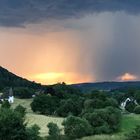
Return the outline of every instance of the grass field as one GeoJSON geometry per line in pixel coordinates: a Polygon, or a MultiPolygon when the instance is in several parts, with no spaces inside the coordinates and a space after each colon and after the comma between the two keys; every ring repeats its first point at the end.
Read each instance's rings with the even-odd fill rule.
{"type": "Polygon", "coordinates": [[[40,131],[41,136],[46,136],[48,134],[48,130],[47,125],[49,122],[53,122],[57,124],[59,127],[60,128],[62,129],[63,128],[61,124],[62,123],[64,119],[63,118],[51,117],[46,116],[33,113],[31,109],[30,105],[32,101],[32,99],[15,99],[15,101],[13,105],[12,103],[12,108],[14,108],[18,105],[20,104],[21,105],[26,108],[27,113],[26,118],[26,120],[28,124],[28,126],[32,126],[32,125],[36,124],[41,128],[40,131]]]}
{"type": "MultiPolygon", "coordinates": [[[[64,119],[62,118],[51,117],[37,114],[33,113],[30,107],[30,103],[32,102],[32,99],[15,99],[15,103],[13,104],[12,105],[13,109],[14,107],[20,104],[23,106],[27,109],[26,121],[28,122],[28,126],[32,126],[32,125],[36,124],[42,129],[40,130],[41,136],[46,136],[48,133],[47,125],[49,122],[53,122],[57,124],[62,130],[63,128],[61,124],[62,123],[64,119]]],[[[124,115],[122,119],[121,129],[119,133],[110,135],[99,135],[88,137],[83,138],[82,140],[124,140],[125,138],[124,139],[125,134],[126,134],[132,131],[136,126],[136,125],[140,124],[140,115],[130,114],[128,115],[124,115]]]]}

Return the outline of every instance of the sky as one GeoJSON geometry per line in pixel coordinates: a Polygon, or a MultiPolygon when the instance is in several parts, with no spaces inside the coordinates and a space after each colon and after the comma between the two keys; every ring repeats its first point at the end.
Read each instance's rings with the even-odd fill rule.
{"type": "Polygon", "coordinates": [[[110,81],[136,81],[140,80],[140,5],[140,1],[136,0],[61,0],[0,0],[0,65],[6,68],[12,72],[27,79],[44,84],[53,84],[59,82],[65,82],[69,84],[76,83],[110,81]]]}

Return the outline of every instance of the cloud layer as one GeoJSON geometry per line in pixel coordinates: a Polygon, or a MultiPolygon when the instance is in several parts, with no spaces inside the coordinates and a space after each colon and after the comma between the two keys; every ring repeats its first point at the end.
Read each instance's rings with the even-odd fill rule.
{"type": "Polygon", "coordinates": [[[25,24],[38,22],[51,19],[60,19],[71,18],[75,17],[75,18],[84,16],[84,15],[92,13],[95,13],[107,11],[124,11],[135,14],[140,12],[140,1],[138,0],[11,0],[0,0],[0,24],[1,26],[14,27],[23,27],[26,25],[25,24]]]}
{"type": "Polygon", "coordinates": [[[0,0],[0,7],[0,64],[6,67],[17,74],[40,82],[49,83],[60,81],[65,81],[69,83],[76,82],[84,82],[121,80],[140,80],[140,54],[139,56],[140,48],[140,15],[139,13],[140,1],[136,0],[129,0],[125,1],[119,0],[48,0],[11,0],[0,0]],[[50,81],[47,79],[51,76],[50,81]],[[53,76],[57,77],[52,79],[53,76]]]}

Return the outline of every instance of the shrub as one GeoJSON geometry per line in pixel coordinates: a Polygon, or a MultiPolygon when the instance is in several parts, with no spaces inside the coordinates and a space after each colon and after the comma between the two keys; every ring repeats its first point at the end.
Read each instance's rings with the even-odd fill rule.
{"type": "Polygon", "coordinates": [[[132,101],[128,102],[127,101],[125,108],[128,112],[133,113],[134,113],[134,108],[135,110],[136,104],[132,101]]]}
{"type": "Polygon", "coordinates": [[[42,138],[38,135],[40,134],[39,131],[40,129],[38,125],[33,125],[33,126],[26,129],[27,136],[27,140],[42,140],[42,138]]]}
{"type": "Polygon", "coordinates": [[[17,107],[16,105],[15,111],[21,114],[22,117],[24,117],[26,113],[26,108],[22,107],[24,106],[19,105],[17,107]]]}
{"type": "Polygon", "coordinates": [[[70,116],[63,122],[65,135],[69,137],[71,139],[82,138],[80,137],[91,135],[92,133],[92,128],[90,124],[89,124],[87,120],[77,117],[71,116],[70,116]]]}
{"type": "Polygon", "coordinates": [[[139,105],[135,107],[134,112],[134,113],[139,114],[140,114],[140,105],[139,105]]]}
{"type": "Polygon", "coordinates": [[[3,103],[2,101],[2,106],[0,107],[5,108],[10,108],[12,106],[10,104],[6,99],[3,103]]]}
{"type": "Polygon", "coordinates": [[[105,107],[110,106],[115,107],[119,107],[119,105],[117,101],[118,100],[116,100],[112,98],[107,98],[104,104],[104,106],[107,106],[105,107]]]}
{"type": "Polygon", "coordinates": [[[58,124],[53,123],[49,123],[47,126],[49,129],[49,137],[48,135],[47,140],[61,140],[60,131],[60,130],[57,125],[58,124]]]}
{"type": "Polygon", "coordinates": [[[100,134],[104,133],[106,134],[111,133],[117,131],[120,127],[121,114],[119,110],[115,108],[111,107],[108,107],[104,109],[98,109],[96,110],[92,113],[88,113],[84,114],[84,116],[83,117],[90,123],[93,128],[93,133],[96,134],[100,134]]]}

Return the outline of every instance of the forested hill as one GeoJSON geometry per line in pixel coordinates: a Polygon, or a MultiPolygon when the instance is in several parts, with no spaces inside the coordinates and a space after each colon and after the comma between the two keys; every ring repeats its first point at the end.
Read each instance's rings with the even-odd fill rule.
{"type": "Polygon", "coordinates": [[[28,80],[18,76],[10,72],[6,69],[0,66],[0,89],[2,89],[6,87],[27,87],[36,88],[34,89],[41,87],[41,84],[38,84],[34,82],[32,82],[28,80]]]}
{"type": "Polygon", "coordinates": [[[73,84],[73,86],[77,87],[83,90],[84,91],[90,91],[95,89],[100,90],[111,90],[118,89],[133,88],[140,88],[140,81],[134,81],[130,82],[107,82],[93,83],[85,83],[77,84],[73,84]]]}

